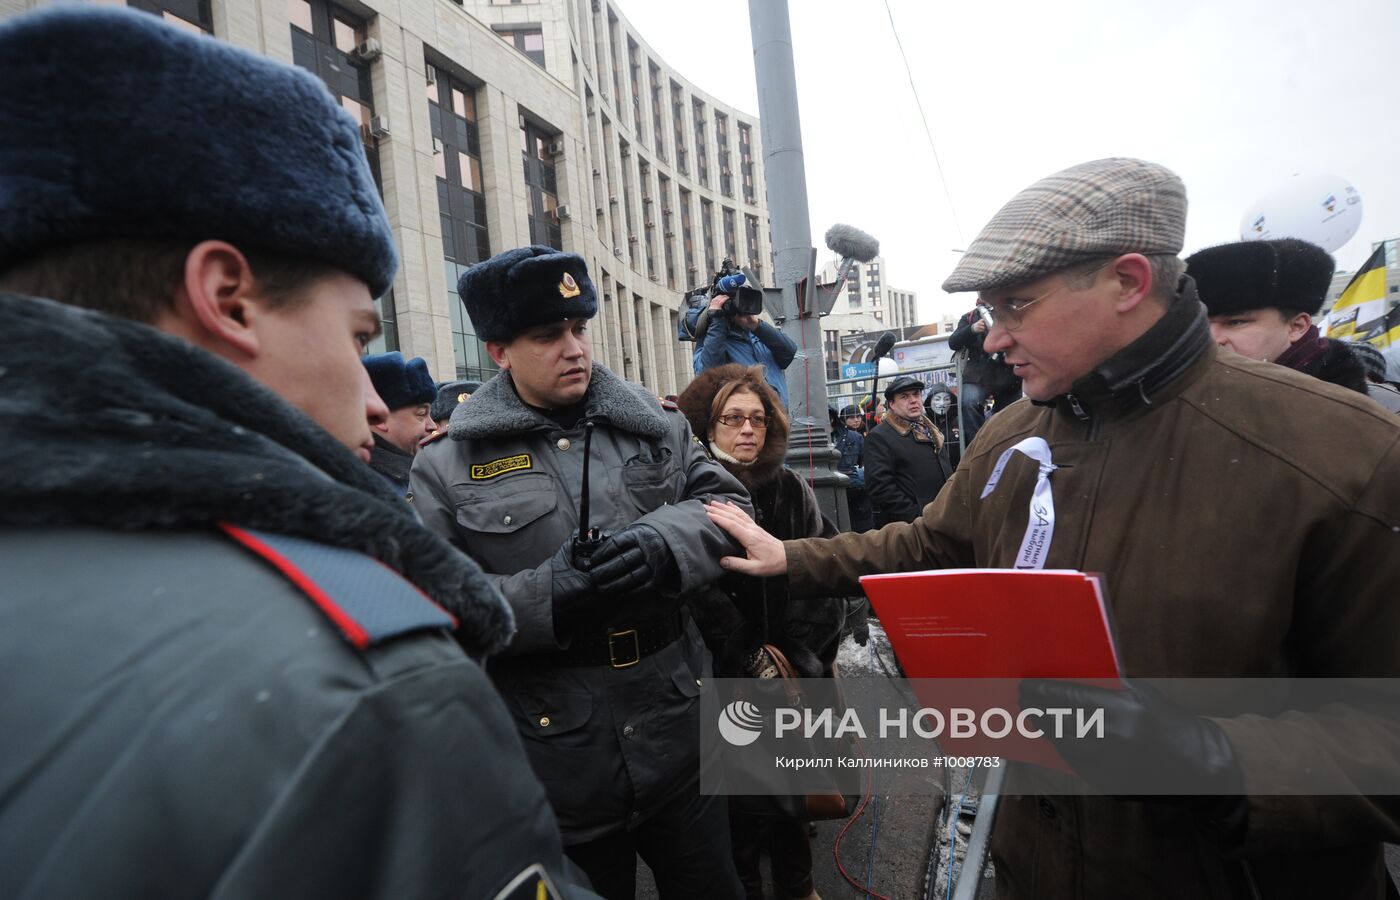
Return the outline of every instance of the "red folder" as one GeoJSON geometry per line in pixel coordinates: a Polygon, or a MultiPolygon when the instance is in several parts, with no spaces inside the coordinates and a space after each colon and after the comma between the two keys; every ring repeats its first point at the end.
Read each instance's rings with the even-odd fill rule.
{"type": "MultiPolygon", "coordinates": [[[[1104,686],[1119,686],[1121,671],[1103,591],[1097,576],[1069,570],[1037,570],[963,569],[867,576],[860,580],[906,674],[913,679],[999,679],[968,684],[965,689],[942,682],[914,682],[915,694],[924,706],[945,711],[954,708],[1020,710],[1016,687],[1022,678],[1052,678],[1091,682],[1104,686]]],[[[1011,736],[1004,739],[939,737],[944,753],[969,756],[999,756],[1069,771],[1048,740],[1011,736]]]]}
{"type": "Polygon", "coordinates": [[[1103,592],[1096,576],[1070,570],[958,569],[861,577],[862,584],[905,672],[912,678],[1017,678],[1116,679],[1121,675],[1103,592]]]}

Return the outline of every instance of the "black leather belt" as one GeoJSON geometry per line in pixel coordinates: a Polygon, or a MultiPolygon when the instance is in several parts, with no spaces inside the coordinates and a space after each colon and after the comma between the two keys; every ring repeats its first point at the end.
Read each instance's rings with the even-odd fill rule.
{"type": "Polygon", "coordinates": [[[637,664],[642,659],[672,644],[684,632],[684,618],[679,612],[664,619],[615,629],[601,636],[576,637],[568,649],[549,655],[549,662],[558,665],[576,667],[608,665],[617,669],[627,668],[637,664]]]}

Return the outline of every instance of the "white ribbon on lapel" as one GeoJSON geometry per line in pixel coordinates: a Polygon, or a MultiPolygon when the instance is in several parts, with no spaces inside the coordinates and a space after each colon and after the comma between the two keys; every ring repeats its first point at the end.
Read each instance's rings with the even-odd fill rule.
{"type": "Polygon", "coordinates": [[[1014,567],[1018,569],[1042,569],[1054,534],[1055,512],[1049,475],[1058,467],[1052,463],[1051,449],[1042,437],[1032,437],[1022,440],[1002,453],[981,494],[981,499],[988,497],[995,489],[1013,453],[1020,452],[1036,461],[1039,466],[1037,482],[1030,502],[1028,524],[1014,567]]]}

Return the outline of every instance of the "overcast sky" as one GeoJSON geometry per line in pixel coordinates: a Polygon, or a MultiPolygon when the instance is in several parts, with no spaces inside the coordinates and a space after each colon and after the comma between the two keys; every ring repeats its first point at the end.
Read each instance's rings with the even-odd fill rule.
{"type": "MultiPolygon", "coordinates": [[[[1354,269],[1366,259],[1371,242],[1400,235],[1400,81],[1395,76],[1400,49],[1400,4],[1392,0],[1186,0],[1171,4],[1110,0],[938,2],[934,0],[888,0],[953,198],[951,207],[936,174],[933,158],[883,0],[790,0],[814,246],[827,258],[820,236],[836,221],[860,227],[880,239],[890,286],[917,291],[924,320],[971,306],[970,296],[946,296],[939,287],[963,248],[1006,200],[1039,178],[1075,163],[1107,156],[1135,156],[1165,164],[1184,178],[1190,203],[1185,252],[1236,239],[1245,209],[1297,173],[1338,175],[1357,187],[1365,209],[1359,232],[1336,253],[1339,268],[1354,269]]],[[[758,113],[746,0],[617,0],[619,8],[657,52],[696,86],[743,110],[758,113]]]]}

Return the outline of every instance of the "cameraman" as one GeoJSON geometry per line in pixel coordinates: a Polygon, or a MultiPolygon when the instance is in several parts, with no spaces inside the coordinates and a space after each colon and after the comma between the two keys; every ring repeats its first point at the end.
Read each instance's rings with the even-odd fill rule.
{"type": "Polygon", "coordinates": [[[756,315],[735,314],[725,308],[730,298],[727,294],[716,294],[706,306],[694,306],[687,313],[691,332],[696,335],[697,348],[693,358],[695,374],[729,363],[764,366],[766,382],[776,391],[785,408],[789,405],[784,371],[796,356],[797,345],[779,330],[756,315]]]}

